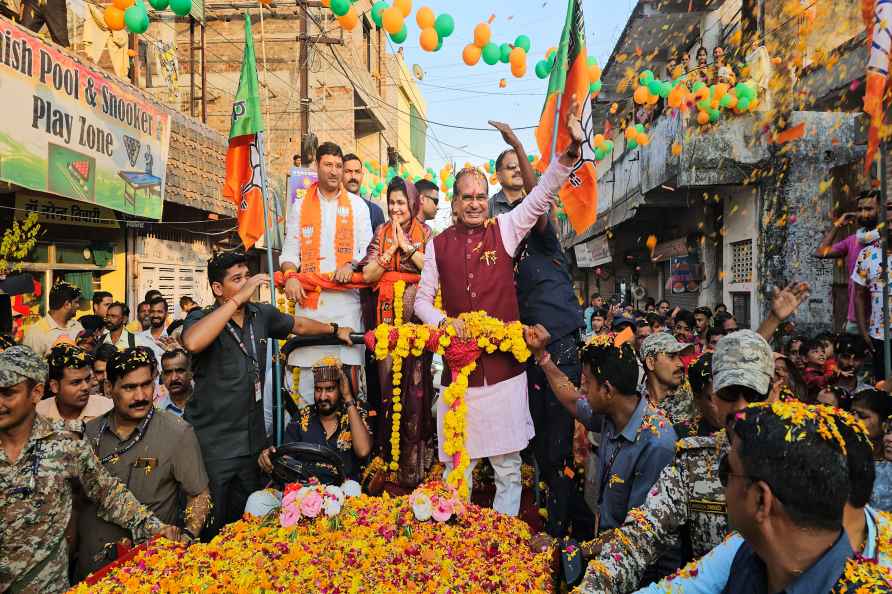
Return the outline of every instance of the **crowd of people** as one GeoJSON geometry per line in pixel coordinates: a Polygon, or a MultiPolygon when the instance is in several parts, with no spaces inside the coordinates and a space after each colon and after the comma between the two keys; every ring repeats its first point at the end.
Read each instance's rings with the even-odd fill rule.
{"type": "Polygon", "coordinates": [[[742,329],[723,305],[686,311],[665,300],[627,304],[595,294],[581,306],[555,229],[554,204],[577,159],[583,136],[570,105],[567,147],[538,178],[510,126],[492,121],[509,147],[495,160],[501,190],[490,197],[487,176],[472,168],[457,172],[452,199],[453,225],[436,235],[427,224],[437,213],[437,186],[394,177],[386,189],[386,213],[361,195],[362,163],[332,143],[321,143],[315,156],[319,182],[290,208],[276,282],[293,306],[288,312],[252,300],[269,276],[250,273],[244,254],[224,251],[209,262],[206,274],[215,302],[203,307],[183,297],[184,320],[171,320],[169,303],[157,292],[147,294],[130,321],[130,308],[107,293],[94,293],[91,313],[77,318],[83,302],[78,288],[60,282],[50,290],[48,314],[27,329],[21,345],[4,338],[0,364],[0,591],[59,592],[116,558],[120,543],[131,544],[156,534],[185,543],[210,540],[245,514],[264,515],[280,506],[282,486],[273,476],[278,456],[270,397],[272,342],[294,335],[330,338],[288,353],[285,443],[313,444],[336,454],[345,477],[360,482],[369,494],[409,492],[423,481],[449,475],[454,459],[444,453],[444,398],[452,374],[438,372],[430,353],[407,356],[398,369],[353,340],[356,332],[411,321],[445,329],[460,340],[471,335],[460,315],[481,310],[502,321],[521,321],[532,359],[522,364],[506,351],[483,352],[468,380],[465,439],[467,484],[479,481],[478,467],[491,467],[495,492],[490,505],[503,514],[524,516],[524,464],[536,469],[531,488],[539,531],[528,545],[560,557],[563,579],[587,593],[647,591],[747,592],[842,592],[870,581],[868,592],[889,592],[888,511],[892,509],[892,404],[874,353],[881,349],[883,314],[873,311],[876,195],[864,196],[856,239],[832,244],[847,215],[829,232],[820,256],[847,258],[852,276],[850,325],[845,334],[789,337],[780,329],[810,293],[802,282],[777,290],[757,331],[742,329]],[[705,555],[699,570],[678,568],[705,555]]]}

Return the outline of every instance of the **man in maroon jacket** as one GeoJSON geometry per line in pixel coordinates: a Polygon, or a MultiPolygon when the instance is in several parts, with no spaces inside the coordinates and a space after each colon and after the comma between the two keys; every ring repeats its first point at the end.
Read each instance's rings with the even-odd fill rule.
{"type": "MultiPolygon", "coordinates": [[[[577,104],[573,100],[568,111],[567,124],[572,139],[563,155],[553,161],[533,191],[512,211],[488,220],[488,184],[485,176],[476,169],[464,169],[456,175],[453,193],[453,207],[457,222],[431,240],[425,248],[425,259],[414,311],[424,323],[434,326],[451,325],[458,336],[464,336],[465,327],[458,317],[461,313],[484,310],[491,316],[506,322],[519,320],[519,315],[514,278],[513,258],[520,243],[542,214],[548,211],[578,161],[584,136],[580,125],[577,104]],[[432,305],[439,286],[446,316],[432,305]]],[[[488,458],[495,471],[496,494],[493,506],[495,510],[511,515],[518,515],[522,487],[520,452],[534,435],[533,424],[529,411],[526,375],[523,366],[509,353],[498,352],[482,355],[469,379],[465,440],[465,447],[471,460],[465,479],[470,486],[472,469],[481,458],[488,458]]],[[[441,461],[451,470],[451,460],[443,452],[445,404],[441,398],[438,403],[437,419],[441,461]]],[[[448,383],[448,369],[444,377],[448,383]]]]}

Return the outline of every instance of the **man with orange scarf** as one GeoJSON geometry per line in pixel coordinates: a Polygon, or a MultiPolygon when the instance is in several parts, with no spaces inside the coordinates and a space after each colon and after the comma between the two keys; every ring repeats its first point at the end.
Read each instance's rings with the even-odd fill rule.
{"type": "MultiPolygon", "coordinates": [[[[574,98],[567,112],[567,126],[571,139],[564,154],[553,160],[535,188],[516,208],[493,219],[488,218],[488,186],[486,176],[474,169],[464,169],[456,175],[452,202],[457,222],[428,242],[425,248],[421,279],[415,302],[415,313],[424,323],[434,326],[452,325],[457,336],[465,337],[465,327],[458,317],[461,313],[483,310],[504,322],[517,321],[520,316],[514,280],[514,257],[522,240],[533,227],[540,216],[549,210],[579,157],[584,136],[579,119],[579,104],[574,98]],[[445,315],[433,306],[439,285],[445,315]]],[[[473,468],[480,458],[488,458],[495,472],[496,492],[493,509],[509,515],[518,515],[522,488],[520,452],[535,434],[528,403],[528,392],[525,368],[508,353],[497,351],[491,354],[482,354],[468,380],[465,447],[471,460],[464,478],[470,486],[473,468]]],[[[445,403],[440,398],[437,419],[441,459],[451,471],[451,459],[443,452],[445,403]]]]}
{"type": "MultiPolygon", "coordinates": [[[[287,297],[296,302],[295,314],[344,327],[363,330],[359,290],[350,286],[373,236],[368,207],[359,196],[348,192],[342,187],[343,169],[343,155],[339,145],[327,141],[318,147],[316,156],[318,180],[307,192],[305,196],[291,204],[287,215],[285,240],[279,264],[285,281],[284,291],[287,297]],[[308,289],[298,277],[298,271],[323,276],[326,282],[315,289],[308,289]]],[[[313,404],[313,380],[311,369],[315,362],[327,356],[337,357],[350,369],[351,380],[358,398],[365,401],[365,390],[362,371],[364,345],[354,346],[318,346],[295,349],[288,358],[289,369],[298,368],[300,372],[286,375],[292,382],[296,374],[301,406],[313,404]]]]}

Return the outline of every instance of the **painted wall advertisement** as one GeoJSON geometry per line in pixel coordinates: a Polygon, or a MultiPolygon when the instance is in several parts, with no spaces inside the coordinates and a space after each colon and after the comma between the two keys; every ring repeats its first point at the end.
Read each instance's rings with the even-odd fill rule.
{"type": "Polygon", "coordinates": [[[138,216],[157,220],[161,219],[170,134],[170,115],[161,106],[127,85],[63,52],[56,46],[5,19],[0,21],[0,94],[4,99],[0,127],[0,179],[34,190],[53,194],[138,216]]]}

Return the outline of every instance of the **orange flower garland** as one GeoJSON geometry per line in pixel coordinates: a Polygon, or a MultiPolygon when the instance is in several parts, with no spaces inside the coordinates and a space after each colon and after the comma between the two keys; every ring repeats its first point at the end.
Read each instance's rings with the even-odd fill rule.
{"type": "MultiPolygon", "coordinates": [[[[419,324],[402,324],[398,326],[382,324],[366,335],[367,346],[374,351],[377,359],[382,360],[389,356],[394,358],[394,386],[396,386],[397,361],[401,362],[410,352],[417,357],[425,349],[444,356],[447,360],[454,375],[452,383],[446,389],[443,396],[447,409],[444,419],[444,452],[452,458],[453,467],[447,478],[448,485],[457,490],[461,497],[468,498],[469,491],[464,474],[470,462],[465,446],[465,439],[467,406],[465,400],[468,387],[468,378],[475,368],[477,359],[483,351],[490,353],[497,351],[511,352],[519,362],[525,362],[531,355],[523,338],[523,325],[518,321],[507,323],[491,317],[482,311],[460,314],[459,319],[464,323],[468,339],[458,340],[454,329],[450,324],[443,330],[419,324]]],[[[402,408],[394,389],[394,426],[398,423],[397,403],[402,408]]],[[[394,444],[392,436],[391,448],[399,448],[399,443],[394,444]]],[[[394,457],[390,467],[395,470],[394,462],[399,459],[394,457]]]]}

